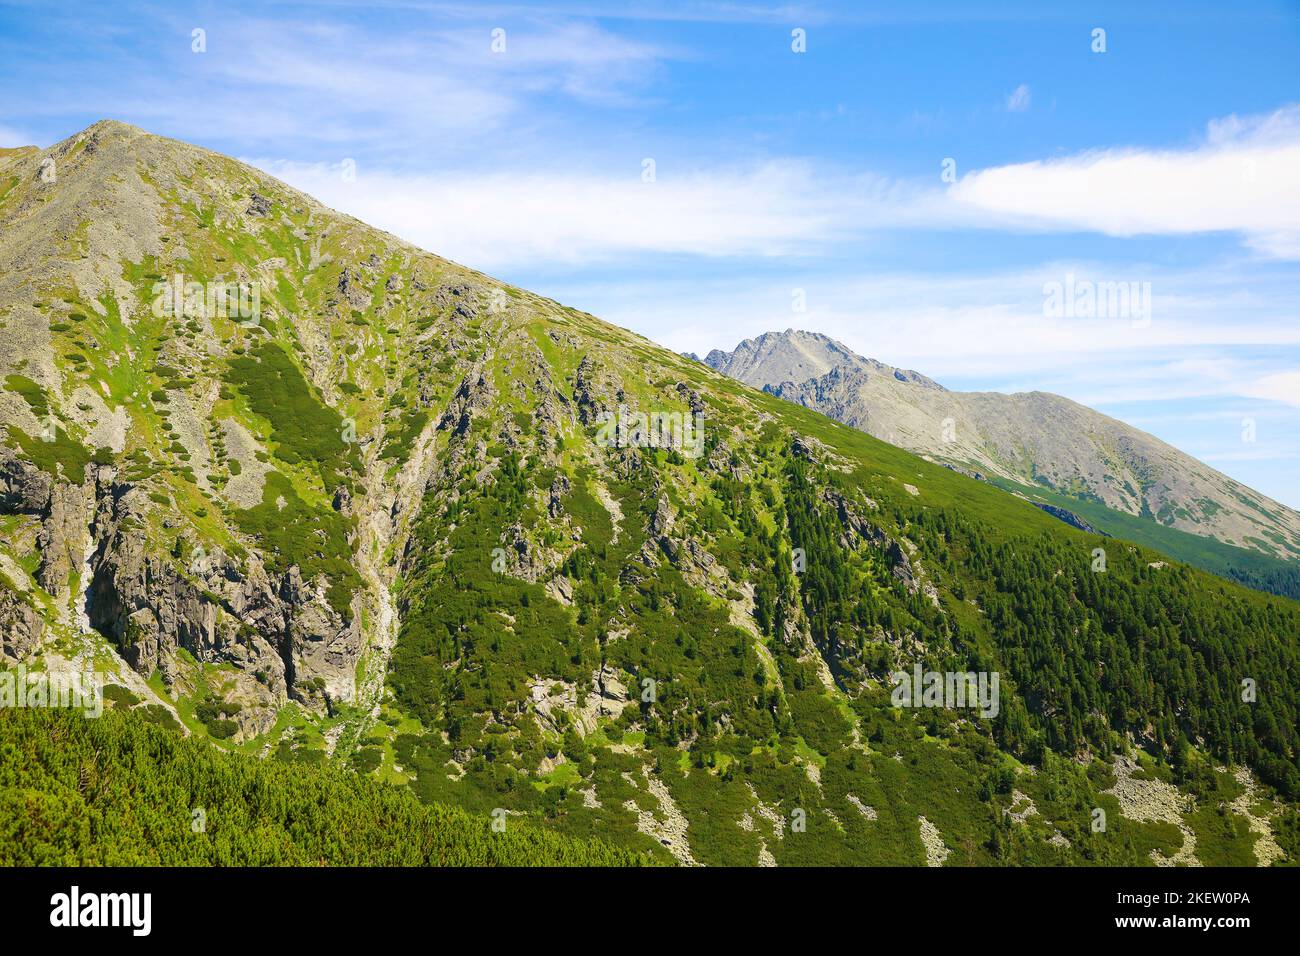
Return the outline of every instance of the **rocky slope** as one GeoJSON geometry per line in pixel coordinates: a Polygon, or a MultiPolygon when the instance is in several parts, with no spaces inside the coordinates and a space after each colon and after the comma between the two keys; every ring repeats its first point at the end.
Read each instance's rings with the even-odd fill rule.
{"type": "MultiPolygon", "coordinates": [[[[1290,813],[1297,795],[1297,607],[1195,572],[1158,554],[1067,527],[1029,504],[736,381],[586,314],[438,258],[339,214],[232,159],[106,121],[49,148],[0,154],[0,613],[7,659],[110,670],[126,707],[227,748],[289,762],[337,761],[435,804],[453,804],[507,826],[517,817],[682,864],[1148,862],[1180,852],[1179,828],[1125,817],[1111,795],[1113,753],[1129,750],[1212,808],[1241,796],[1223,761],[1247,763],[1274,804],[1262,823],[1292,860],[1290,813]],[[963,700],[898,703],[890,685],[913,668],[999,680],[1000,696],[976,711],[963,700]],[[1107,837],[1090,836],[1092,806],[1112,814],[1107,837]],[[1246,677],[1262,689],[1252,712],[1235,695],[1246,677]],[[217,290],[257,306],[231,310],[217,290]]],[[[1196,845],[1252,853],[1244,828],[1196,845]]]]}
{"type": "MultiPolygon", "coordinates": [[[[359,316],[442,308],[471,293],[468,286],[440,282],[442,264],[345,218],[231,160],[105,121],[43,152],[19,149],[0,156],[0,289],[4,392],[0,393],[0,499],[6,519],[4,542],[13,593],[33,593],[54,633],[75,639],[80,618],[113,641],[130,667],[191,692],[212,692],[242,737],[268,730],[286,700],[323,714],[357,700],[359,665],[365,645],[382,646],[386,586],[370,565],[403,519],[402,476],[386,476],[393,462],[378,456],[386,402],[397,384],[382,381],[385,364],[394,361],[394,340],[359,316]],[[240,290],[259,288],[258,308],[239,312],[240,290]],[[376,377],[363,391],[344,375],[353,366],[376,377]],[[290,362],[275,341],[290,341],[303,366],[290,362]],[[351,396],[347,420],[330,404],[351,396]]],[[[31,646],[43,623],[13,609],[6,645],[31,646]]]]}
{"type": "Polygon", "coordinates": [[[732,353],[714,349],[703,362],[745,383],[813,409],[928,458],[971,472],[1044,487],[1100,503],[1111,509],[1152,519],[1166,526],[1278,557],[1300,558],[1300,513],[1275,502],[1144,432],[1057,395],[1046,393],[951,392],[924,376],[857,355],[841,343],[817,333],[789,330],[743,341],[732,353]]]}

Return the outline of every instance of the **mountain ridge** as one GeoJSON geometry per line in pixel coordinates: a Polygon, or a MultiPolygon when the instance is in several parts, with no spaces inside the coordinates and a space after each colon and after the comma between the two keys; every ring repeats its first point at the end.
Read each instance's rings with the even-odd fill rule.
{"type": "Polygon", "coordinates": [[[783,398],[807,406],[912,451],[964,470],[1096,501],[1113,510],[1149,518],[1171,528],[1216,539],[1230,545],[1289,560],[1300,556],[1300,514],[1250,489],[1153,436],[1064,397],[1041,391],[1014,393],[948,391],[925,377],[856,355],[844,345],[820,334],[790,330],[744,341],[731,353],[715,350],[703,361],[716,369],[783,398]],[[796,374],[811,368],[814,374],[799,379],[796,374]]]}
{"type": "Polygon", "coordinates": [[[728,865],[1266,862],[1295,858],[1297,606],[1197,572],[1154,551],[1069,528],[1031,505],[663,349],[643,337],[400,242],[225,156],[105,123],[39,152],[0,156],[0,621],[4,657],[60,672],[103,668],[128,720],[161,723],[243,760],[340,764],[377,782],[509,827],[515,819],[668,863],[728,865]],[[891,681],[914,670],[1000,677],[997,712],[892,701],[891,681]],[[1133,773],[1187,810],[1153,821],[1130,803],[1133,773]],[[1256,791],[1275,800],[1260,819],[1232,810],[1226,832],[1214,808],[1256,791]],[[261,294],[253,315],[207,308],[215,289],[261,294]],[[1252,712],[1236,696],[1244,677],[1265,689],[1252,712]],[[1109,814],[1107,835],[1094,833],[1092,807],[1109,814]]]}

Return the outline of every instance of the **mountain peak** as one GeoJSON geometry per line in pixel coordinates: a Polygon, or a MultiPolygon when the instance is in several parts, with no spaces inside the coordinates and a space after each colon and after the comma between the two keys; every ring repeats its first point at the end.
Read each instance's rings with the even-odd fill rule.
{"type": "Polygon", "coordinates": [[[761,387],[785,383],[804,384],[821,377],[835,369],[887,376],[901,382],[942,390],[942,386],[917,372],[898,368],[876,360],[860,356],[843,343],[822,333],[789,328],[783,332],[765,332],[755,338],[742,340],[731,353],[715,349],[704,360],[706,364],[752,386],[761,387]]]}
{"type": "Polygon", "coordinates": [[[132,136],[145,135],[154,135],[141,128],[113,118],[105,118],[97,121],[84,129],[80,135],[88,134],[105,136],[112,135],[132,136]]]}
{"type": "MultiPolygon", "coordinates": [[[[1168,535],[1144,540],[1145,531],[1159,536],[1165,527],[1218,540],[1234,549],[1248,548],[1277,559],[1300,556],[1300,514],[1251,490],[1150,435],[1061,396],[1041,391],[1012,394],[949,392],[925,376],[865,358],[822,333],[789,329],[743,340],[732,353],[714,350],[704,362],[736,379],[869,432],[876,437],[955,468],[1090,499],[1127,516],[1147,516],[1136,527],[1117,521],[1112,533],[1135,536],[1155,546],[1172,547],[1168,535]]],[[[1251,555],[1240,551],[1227,566],[1249,560],[1251,555]]]]}
{"type": "Polygon", "coordinates": [[[92,142],[99,148],[122,143],[128,143],[142,137],[161,139],[143,129],[115,119],[105,118],[95,122],[49,147],[48,151],[58,154],[63,154],[81,143],[92,142]]]}

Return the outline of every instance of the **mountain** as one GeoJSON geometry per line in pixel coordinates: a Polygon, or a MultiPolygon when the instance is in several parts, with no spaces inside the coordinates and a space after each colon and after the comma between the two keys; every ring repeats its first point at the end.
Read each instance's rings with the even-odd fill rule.
{"type": "MultiPolygon", "coordinates": [[[[462,830],[460,861],[484,858],[475,824],[512,835],[550,831],[552,857],[687,864],[1258,864],[1299,859],[1300,604],[1241,588],[1143,547],[1069,527],[1030,504],[731,378],[582,312],[439,258],[338,213],[233,159],[106,120],[47,149],[0,155],[0,645],[0,703],[18,679],[67,680],[89,669],[107,676],[109,723],[0,706],[0,797],[29,828],[58,815],[99,814],[98,794],[134,827],[206,800],[268,799],[286,860],[316,858],[323,835],[293,823],[298,807],[331,801],[321,818],[348,822],[379,787],[421,802],[462,830]],[[104,775],[139,763],[138,753],[157,754],[157,772],[104,775]],[[61,743],[24,758],[42,733],[61,743]]],[[[340,823],[327,845],[346,862],[414,861],[373,828],[340,823]]],[[[50,859],[115,860],[122,835],[103,822],[62,831],[50,859]]],[[[214,862],[221,854],[167,839],[152,862],[214,862]]],[[[385,804],[417,833],[429,833],[407,804],[385,804]]]]}
{"type": "Polygon", "coordinates": [[[997,483],[1046,507],[1069,511],[1069,519],[1155,547],[1207,569],[1277,593],[1300,597],[1300,515],[1144,432],[1057,395],[1042,393],[953,392],[914,371],[902,370],[856,354],[841,343],[818,333],[789,330],[743,341],[730,353],[715,349],[702,361],[733,378],[824,414],[930,459],[997,483]]]}
{"type": "Polygon", "coordinates": [[[929,390],[944,391],[937,383],[914,371],[898,369],[857,355],[845,346],[826,336],[792,329],[782,333],[766,333],[756,339],[742,341],[732,353],[714,349],[702,360],[711,367],[748,384],[761,388],[771,383],[807,382],[821,378],[837,368],[845,367],[929,390]]]}

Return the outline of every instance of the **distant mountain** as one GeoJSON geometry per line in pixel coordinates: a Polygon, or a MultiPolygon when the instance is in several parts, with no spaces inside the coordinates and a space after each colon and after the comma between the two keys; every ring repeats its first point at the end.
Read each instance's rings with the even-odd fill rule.
{"type": "Polygon", "coordinates": [[[899,369],[858,355],[842,344],[824,335],[790,329],[783,333],[766,333],[756,339],[743,340],[730,354],[715,348],[703,360],[706,364],[734,378],[760,388],[777,383],[804,383],[823,378],[835,369],[846,368],[867,372],[930,390],[945,391],[938,383],[914,371],[899,369]]]}
{"type": "Polygon", "coordinates": [[[1294,593],[1300,574],[1300,513],[1264,496],[1147,433],[1060,396],[1048,393],[953,392],[924,375],[857,355],[845,345],[819,333],[789,330],[743,341],[730,353],[714,349],[702,361],[740,381],[820,412],[932,460],[1000,484],[1038,502],[1067,510],[1103,531],[1151,544],[1182,557],[1185,544],[1210,556],[1201,565],[1275,591],[1278,575],[1288,581],[1281,593],[1294,593]],[[1202,536],[1232,548],[1201,547],[1165,530],[1202,536]],[[1119,513],[1113,518],[1090,504],[1119,513]],[[1041,491],[1061,496],[1046,500],[1041,491]]]}
{"type": "MultiPolygon", "coordinates": [[[[1205,574],[1160,552],[1070,527],[1024,501],[684,358],[598,318],[435,256],[337,212],[232,158],[105,121],[48,148],[0,153],[0,648],[0,799],[19,862],[521,862],[582,862],[747,865],[1264,864],[1300,860],[1299,604],[1205,574]],[[110,683],[99,720],[2,706],[18,666],[46,681],[93,671],[110,683]],[[189,833],[189,809],[230,804],[205,835],[189,833]],[[1258,702],[1242,706],[1244,679],[1259,684],[1258,702]]],[[[838,372],[945,399],[929,379],[863,361],[809,369],[814,382],[838,372]]]]}

